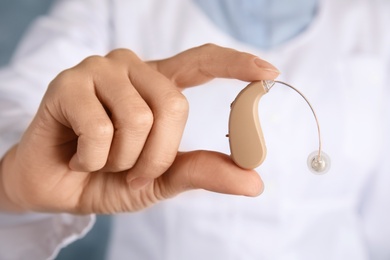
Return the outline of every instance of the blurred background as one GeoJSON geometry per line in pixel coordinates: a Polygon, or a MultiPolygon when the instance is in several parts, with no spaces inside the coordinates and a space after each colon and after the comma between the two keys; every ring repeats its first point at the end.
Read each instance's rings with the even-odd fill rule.
{"type": "MultiPolygon", "coordinates": [[[[16,49],[21,38],[26,31],[33,20],[39,16],[43,15],[49,11],[50,7],[54,0],[0,0],[0,67],[6,66],[12,56],[12,54],[16,49]]],[[[56,259],[61,260],[88,259],[99,260],[105,259],[107,248],[107,240],[109,239],[111,218],[108,216],[98,216],[97,221],[91,232],[88,233],[87,236],[62,250],[60,254],[56,259]]]]}
{"type": "Polygon", "coordinates": [[[45,14],[49,9],[53,0],[1,0],[0,3],[0,66],[3,66],[7,64],[21,37],[28,27],[28,26],[37,16],[45,14]]]}

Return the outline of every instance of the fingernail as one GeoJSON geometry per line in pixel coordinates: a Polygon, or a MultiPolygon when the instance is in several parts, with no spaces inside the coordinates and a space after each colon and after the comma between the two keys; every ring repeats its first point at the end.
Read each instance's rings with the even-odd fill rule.
{"type": "Polygon", "coordinates": [[[280,71],[278,69],[268,62],[259,58],[256,58],[254,61],[254,62],[257,66],[263,70],[273,72],[279,74],[280,74],[280,71]]]}
{"type": "Polygon", "coordinates": [[[152,182],[152,179],[143,177],[137,177],[130,182],[130,186],[131,188],[136,190],[140,189],[144,187],[148,184],[152,182]]]}

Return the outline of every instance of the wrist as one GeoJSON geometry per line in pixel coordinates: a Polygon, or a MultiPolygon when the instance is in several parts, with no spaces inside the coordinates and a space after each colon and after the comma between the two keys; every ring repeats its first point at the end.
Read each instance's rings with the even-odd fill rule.
{"type": "Polygon", "coordinates": [[[14,170],[15,152],[16,154],[17,145],[6,152],[4,156],[0,160],[0,212],[5,212],[20,213],[25,211],[24,209],[12,200],[10,195],[8,191],[12,190],[16,191],[19,187],[13,187],[13,185],[6,180],[10,179],[5,176],[11,174],[12,174],[14,170]]]}

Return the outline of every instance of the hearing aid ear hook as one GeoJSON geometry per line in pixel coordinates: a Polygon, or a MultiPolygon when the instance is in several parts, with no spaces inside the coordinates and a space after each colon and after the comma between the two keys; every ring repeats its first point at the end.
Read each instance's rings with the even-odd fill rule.
{"type": "Polygon", "coordinates": [[[266,156],[266,148],[264,139],[258,116],[258,104],[261,97],[265,94],[277,83],[282,84],[296,91],[308,104],[314,116],[317,125],[319,144],[318,150],[310,154],[307,161],[309,170],[315,174],[325,174],[330,168],[330,158],[322,150],[320,127],[316,113],[308,100],[301,92],[292,86],[282,81],[269,81],[262,81],[252,82],[239,93],[231,105],[229,121],[229,134],[228,134],[231,153],[231,157],[237,165],[245,169],[253,169],[259,166],[264,160],[266,156]]]}

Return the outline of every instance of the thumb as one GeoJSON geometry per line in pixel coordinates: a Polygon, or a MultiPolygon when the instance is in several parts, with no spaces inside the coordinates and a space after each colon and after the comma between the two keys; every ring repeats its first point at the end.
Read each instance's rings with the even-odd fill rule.
{"type": "Polygon", "coordinates": [[[235,195],[256,196],[262,193],[263,189],[263,183],[256,171],[243,169],[235,165],[229,156],[221,153],[209,151],[191,151],[193,152],[179,153],[174,162],[167,172],[157,179],[158,185],[155,185],[156,191],[156,195],[160,195],[163,199],[172,197],[182,192],[193,189],[203,189],[215,192],[235,195]]]}
{"type": "Polygon", "coordinates": [[[170,58],[162,60],[148,62],[148,64],[164,75],[181,88],[189,87],[199,85],[215,78],[232,78],[245,81],[272,80],[276,78],[280,73],[273,65],[251,54],[230,49],[211,44],[208,44],[190,49],[170,58]]]}

